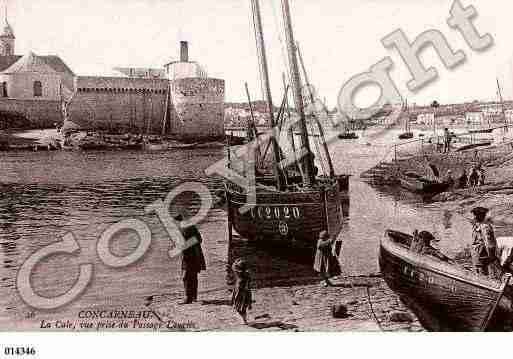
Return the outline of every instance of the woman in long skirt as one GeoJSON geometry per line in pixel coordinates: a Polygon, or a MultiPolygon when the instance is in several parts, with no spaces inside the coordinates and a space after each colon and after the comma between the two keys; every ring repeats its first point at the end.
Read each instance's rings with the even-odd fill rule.
{"type": "Polygon", "coordinates": [[[329,279],[336,276],[341,274],[341,269],[338,260],[337,256],[333,255],[336,238],[330,238],[329,232],[324,231],[319,234],[319,238],[317,243],[317,247],[314,264],[314,270],[320,274],[325,283],[325,286],[333,286],[329,279]]]}
{"type": "Polygon", "coordinates": [[[252,308],[252,294],[250,284],[251,286],[251,278],[248,270],[246,261],[242,259],[237,259],[232,266],[233,271],[236,277],[236,282],[232,297],[232,305],[235,310],[241,317],[245,325],[247,325],[247,310],[252,308]]]}

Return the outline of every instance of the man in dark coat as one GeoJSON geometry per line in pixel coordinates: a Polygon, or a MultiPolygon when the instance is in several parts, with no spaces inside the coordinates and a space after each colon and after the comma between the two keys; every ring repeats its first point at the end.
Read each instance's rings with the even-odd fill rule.
{"type": "Polygon", "coordinates": [[[444,148],[443,152],[445,153],[449,153],[452,139],[452,135],[449,131],[448,128],[445,128],[444,131],[444,148]]]}
{"type": "MultiPolygon", "coordinates": [[[[202,237],[198,229],[195,225],[194,225],[181,229],[185,242],[185,248],[182,253],[182,269],[186,300],[181,304],[189,304],[197,300],[198,290],[198,274],[202,271],[206,270],[206,264],[201,245],[202,241],[202,237]],[[194,241],[191,246],[191,241],[194,241]]],[[[179,215],[174,218],[179,222],[183,221],[183,216],[179,215]]]]}

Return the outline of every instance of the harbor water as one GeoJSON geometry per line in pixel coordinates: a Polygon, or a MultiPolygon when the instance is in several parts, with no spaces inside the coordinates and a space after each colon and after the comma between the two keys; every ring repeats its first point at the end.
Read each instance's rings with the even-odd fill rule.
{"type": "MultiPolygon", "coordinates": [[[[78,312],[85,310],[143,310],[148,297],[164,294],[169,301],[181,299],[183,288],[179,258],[169,258],[170,240],[162,224],[155,215],[145,213],[145,207],[159,199],[164,199],[171,190],[181,183],[198,182],[208,187],[212,194],[223,188],[222,179],[205,175],[205,169],[225,156],[225,149],[200,149],[194,150],[159,152],[130,151],[96,152],[0,152],[0,243],[1,247],[0,292],[0,307],[5,308],[0,315],[0,329],[38,329],[42,318],[77,320],[78,312]],[[32,285],[40,296],[53,297],[66,293],[78,277],[80,264],[92,264],[94,268],[93,280],[83,294],[73,302],[49,313],[29,308],[22,300],[16,288],[16,276],[21,265],[31,254],[46,245],[61,240],[66,233],[72,233],[80,246],[80,252],[73,255],[52,256],[38,264],[32,275],[32,285]],[[99,259],[96,249],[97,240],[110,225],[129,218],[137,218],[148,224],[152,234],[151,246],[145,256],[136,263],[124,268],[110,268],[99,259]]],[[[368,130],[359,140],[338,141],[331,146],[336,173],[351,173],[350,203],[346,203],[347,216],[341,236],[343,243],[341,258],[345,275],[367,275],[379,272],[377,260],[380,239],[388,228],[409,232],[415,229],[432,231],[441,240],[440,247],[449,255],[457,253],[470,239],[471,227],[467,220],[453,213],[444,212],[421,202],[419,198],[398,191],[394,194],[380,192],[359,179],[359,174],[385,158],[397,136],[397,131],[368,130]]],[[[228,287],[230,279],[228,264],[235,257],[248,257],[259,286],[291,285],[302,280],[317,280],[311,268],[313,259],[294,257],[287,253],[275,253],[268,248],[257,248],[236,236],[231,246],[228,242],[226,213],[221,206],[212,209],[200,227],[203,237],[208,270],[200,275],[200,292],[228,287]]],[[[121,257],[130,254],[138,245],[138,238],[131,232],[119,232],[112,244],[111,252],[121,257]]],[[[177,197],[170,209],[171,213],[185,212],[192,213],[199,205],[200,199],[189,192],[177,197]]]]}

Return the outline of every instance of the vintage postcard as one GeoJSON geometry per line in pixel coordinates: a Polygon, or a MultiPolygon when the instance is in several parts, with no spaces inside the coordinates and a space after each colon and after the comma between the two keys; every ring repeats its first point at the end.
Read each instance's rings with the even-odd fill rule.
{"type": "MultiPolygon", "coordinates": [[[[232,0],[207,1],[149,0],[3,0],[0,31],[0,331],[5,332],[241,332],[501,332],[513,330],[513,47],[510,3],[484,0],[388,1],[232,0]]],[[[35,355],[32,347],[5,346],[1,350],[6,356],[35,355]]]]}

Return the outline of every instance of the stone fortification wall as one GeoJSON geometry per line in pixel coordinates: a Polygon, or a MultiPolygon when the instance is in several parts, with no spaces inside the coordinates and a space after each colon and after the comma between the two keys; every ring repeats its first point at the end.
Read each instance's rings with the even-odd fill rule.
{"type": "Polygon", "coordinates": [[[209,78],[186,78],[171,81],[171,99],[173,105],[171,111],[172,116],[171,121],[170,131],[172,135],[182,139],[219,138],[224,137],[224,113],[225,91],[225,84],[224,80],[209,78]]]}

